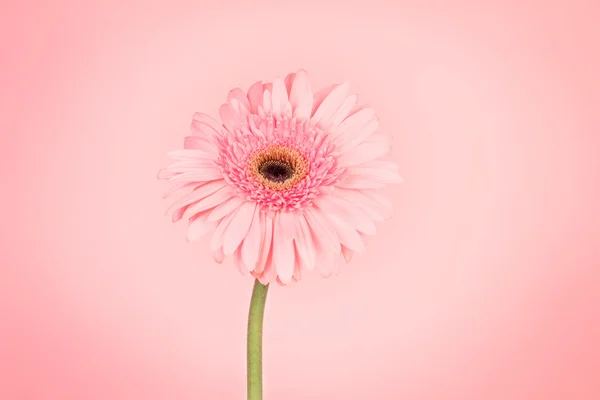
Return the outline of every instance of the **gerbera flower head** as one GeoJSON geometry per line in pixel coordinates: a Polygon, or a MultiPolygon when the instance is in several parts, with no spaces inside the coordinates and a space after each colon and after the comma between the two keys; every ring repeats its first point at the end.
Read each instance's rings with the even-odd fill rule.
{"type": "Polygon", "coordinates": [[[242,274],[251,274],[264,284],[276,281],[284,286],[298,280],[304,272],[316,269],[328,277],[343,264],[349,262],[353,253],[365,252],[364,235],[375,235],[375,222],[391,216],[392,206],[377,190],[388,184],[401,182],[395,163],[379,159],[390,150],[390,138],[375,133],[378,127],[378,120],[370,107],[357,105],[357,95],[349,93],[349,84],[333,85],[313,94],[306,71],[301,70],[271,83],[256,82],[246,93],[238,88],[231,90],[225,103],[219,108],[220,122],[203,113],[195,113],[191,127],[192,135],[185,138],[184,149],[169,153],[175,162],[159,173],[159,178],[175,183],[165,196],[180,195],[170,209],[174,223],[184,218],[189,221],[187,239],[192,241],[208,234],[215,261],[220,263],[230,254],[242,274]]]}

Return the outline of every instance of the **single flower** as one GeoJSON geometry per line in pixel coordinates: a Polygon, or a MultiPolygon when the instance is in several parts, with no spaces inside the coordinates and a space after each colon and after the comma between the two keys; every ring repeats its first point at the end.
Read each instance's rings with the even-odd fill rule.
{"type": "Polygon", "coordinates": [[[364,236],[376,234],[375,222],[391,216],[392,204],[377,191],[387,184],[402,182],[395,163],[381,159],[390,149],[390,137],[377,134],[378,120],[372,108],[357,105],[357,95],[349,93],[349,84],[335,84],[313,94],[306,71],[301,70],[271,83],[256,82],[246,93],[237,87],[230,91],[226,103],[219,108],[220,122],[202,113],[195,113],[191,127],[192,135],[185,138],[184,149],[169,153],[175,162],[159,173],[159,178],[169,180],[175,184],[165,196],[180,195],[170,209],[174,223],[184,218],[189,220],[187,239],[192,241],[210,233],[210,246],[216,262],[222,262],[225,256],[232,256],[242,274],[251,274],[264,285],[274,282],[287,285],[300,279],[305,271],[319,270],[326,277],[338,270],[341,264],[349,262],[353,254],[365,252],[364,236]]]}
{"type": "Polygon", "coordinates": [[[247,343],[247,400],[262,400],[262,326],[267,293],[270,282],[287,285],[300,279],[303,272],[317,269],[327,277],[344,262],[349,262],[354,252],[365,252],[364,235],[375,235],[375,222],[391,216],[392,204],[376,191],[389,183],[401,183],[395,163],[379,159],[389,151],[389,137],[375,134],[379,122],[371,108],[357,105],[357,95],[349,93],[349,84],[334,85],[313,94],[306,72],[301,70],[271,83],[256,82],[246,93],[237,88],[230,91],[227,101],[219,110],[221,122],[201,113],[195,113],[192,124],[192,135],[185,138],[184,149],[169,154],[177,161],[160,172],[158,177],[176,183],[165,196],[181,196],[170,208],[174,222],[185,218],[189,220],[187,239],[192,241],[211,233],[211,247],[215,260],[220,263],[230,254],[243,274],[251,274],[256,277],[249,311],[247,343]]]}

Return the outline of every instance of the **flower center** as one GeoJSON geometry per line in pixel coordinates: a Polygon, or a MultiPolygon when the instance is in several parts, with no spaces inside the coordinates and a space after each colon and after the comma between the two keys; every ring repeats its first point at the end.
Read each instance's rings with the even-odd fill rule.
{"type": "Polygon", "coordinates": [[[250,160],[250,170],[252,175],[261,183],[266,187],[275,190],[285,190],[292,187],[307,175],[308,171],[308,163],[305,157],[297,150],[290,147],[277,145],[268,147],[255,153],[250,160]]]}
{"type": "Polygon", "coordinates": [[[259,172],[264,178],[273,182],[284,182],[292,177],[294,173],[293,167],[284,162],[275,160],[270,160],[263,163],[259,168],[259,172]]]}

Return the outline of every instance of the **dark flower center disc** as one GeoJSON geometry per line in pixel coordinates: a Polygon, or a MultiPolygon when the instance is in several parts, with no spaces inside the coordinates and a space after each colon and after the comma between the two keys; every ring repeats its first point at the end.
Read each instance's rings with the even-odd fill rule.
{"type": "Polygon", "coordinates": [[[294,169],[288,164],[284,162],[275,160],[271,160],[263,163],[259,168],[259,172],[264,178],[273,182],[284,182],[289,179],[294,175],[294,169]]]}

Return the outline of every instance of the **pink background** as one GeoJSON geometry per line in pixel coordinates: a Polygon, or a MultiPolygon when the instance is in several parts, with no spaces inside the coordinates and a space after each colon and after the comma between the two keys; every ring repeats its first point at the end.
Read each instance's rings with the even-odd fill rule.
{"type": "Polygon", "coordinates": [[[187,244],[182,225],[174,225],[164,216],[163,183],[156,180],[156,171],[167,163],[165,152],[180,147],[195,110],[216,114],[229,89],[306,68],[317,86],[344,79],[380,114],[381,130],[394,136],[393,158],[399,163],[406,183],[389,191],[398,209],[393,220],[382,223],[365,256],[359,257],[336,278],[312,276],[293,288],[272,287],[268,300],[265,339],[265,399],[410,399],[441,400],[600,399],[600,78],[600,6],[595,1],[295,1],[254,1],[254,6],[228,1],[72,1],[3,2],[1,9],[0,177],[2,210],[0,258],[0,399],[87,400],[245,399],[245,325],[252,280],[242,277],[230,262],[214,265],[204,244],[187,244]]]}

